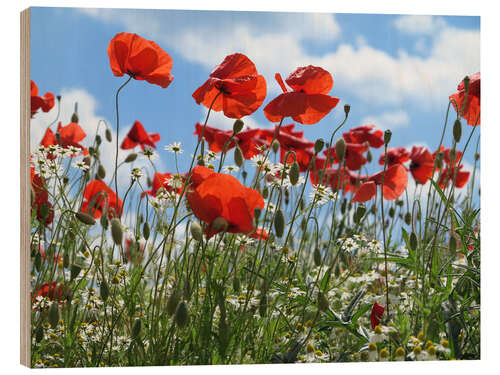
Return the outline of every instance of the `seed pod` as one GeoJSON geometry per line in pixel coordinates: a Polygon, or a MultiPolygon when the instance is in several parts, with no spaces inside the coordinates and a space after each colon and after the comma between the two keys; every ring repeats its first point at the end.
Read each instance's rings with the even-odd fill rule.
{"type": "Polygon", "coordinates": [[[338,160],[341,161],[344,159],[346,150],[346,144],[344,139],[342,138],[340,138],[335,144],[335,155],[338,160]]]}
{"type": "Polygon", "coordinates": [[[132,153],[128,154],[124,161],[126,163],[130,163],[136,160],[137,158],[137,153],[132,153]]]}
{"type": "Polygon", "coordinates": [[[316,247],[313,254],[314,262],[316,267],[319,267],[321,265],[322,261],[322,257],[320,251],[318,247],[316,247]]]}
{"type": "Polygon", "coordinates": [[[174,320],[178,327],[182,329],[182,328],[186,327],[189,322],[189,314],[186,303],[183,301],[178,304],[178,305],[176,309],[175,314],[174,320]]]}
{"type": "Polygon", "coordinates": [[[51,305],[48,314],[48,320],[52,328],[56,328],[58,324],[59,320],[59,306],[57,302],[55,300],[51,305]]]}
{"type": "Polygon", "coordinates": [[[76,218],[81,222],[87,225],[94,225],[96,222],[94,218],[90,215],[82,212],[76,212],[75,215],[76,218]]]}
{"type": "Polygon", "coordinates": [[[112,134],[109,128],[106,128],[105,133],[105,137],[108,142],[112,142],[112,134]]]}
{"type": "Polygon", "coordinates": [[[404,217],[404,220],[407,225],[410,225],[411,223],[412,216],[410,212],[407,212],[404,217]]]}
{"type": "Polygon", "coordinates": [[[146,220],[143,225],[143,237],[147,240],[149,239],[150,233],[150,227],[148,222],[146,220]]]}
{"type": "Polygon", "coordinates": [[[460,119],[458,119],[454,122],[453,131],[453,136],[456,143],[459,143],[462,135],[462,125],[460,119]]]}
{"type": "Polygon", "coordinates": [[[102,164],[99,164],[97,172],[97,177],[98,175],[99,179],[104,179],[106,175],[106,171],[104,167],[103,168],[102,164]]]}
{"type": "Polygon", "coordinates": [[[298,182],[300,173],[300,169],[298,164],[297,161],[294,161],[291,166],[290,168],[289,175],[290,182],[294,187],[298,182]]]}
{"type": "Polygon", "coordinates": [[[416,236],[415,232],[412,231],[410,234],[409,242],[410,246],[413,251],[416,251],[418,244],[417,236],[416,236]]]}
{"type": "Polygon", "coordinates": [[[358,224],[360,223],[366,211],[366,207],[363,205],[359,205],[356,210],[353,218],[355,223],[358,224]]]}
{"type": "Polygon", "coordinates": [[[271,145],[271,147],[274,153],[277,153],[279,151],[280,145],[279,141],[275,139],[275,141],[274,139],[271,145]]]}
{"type": "Polygon", "coordinates": [[[350,104],[345,104],[344,107],[344,111],[346,116],[348,116],[348,115],[350,111],[350,106],[351,108],[350,104]]]}
{"type": "Polygon", "coordinates": [[[103,279],[101,283],[100,284],[100,296],[103,301],[106,301],[109,296],[109,288],[107,283],[106,280],[103,279]]]}
{"type": "Polygon", "coordinates": [[[81,271],[81,266],[80,266],[76,264],[72,264],[70,268],[70,279],[71,281],[75,279],[79,274],[81,271]]]}
{"type": "Polygon", "coordinates": [[[240,132],[243,128],[244,127],[244,123],[241,119],[237,119],[234,123],[233,126],[233,130],[234,134],[236,134],[240,132]]]}
{"type": "Polygon", "coordinates": [[[314,150],[317,155],[323,148],[325,143],[323,139],[322,138],[318,138],[315,142],[314,146],[314,150]]]}
{"type": "Polygon", "coordinates": [[[174,290],[168,298],[166,308],[168,316],[173,316],[176,311],[176,309],[179,303],[180,297],[176,290],[174,288],[174,290]]]}
{"type": "Polygon", "coordinates": [[[239,293],[241,288],[241,284],[239,279],[236,275],[233,279],[233,289],[235,293],[239,293]]]}
{"type": "Polygon", "coordinates": [[[280,208],[276,212],[274,219],[274,226],[277,238],[281,238],[283,235],[285,223],[285,220],[283,212],[280,208]]]}
{"type": "Polygon", "coordinates": [[[40,343],[42,341],[44,334],[43,324],[40,324],[38,328],[36,330],[35,335],[35,339],[37,343],[40,343]]]}
{"type": "Polygon", "coordinates": [[[388,145],[391,139],[392,135],[392,134],[391,130],[387,129],[386,131],[385,129],[384,136],[384,144],[387,145],[388,145]]]}
{"type": "Polygon", "coordinates": [[[243,164],[243,155],[241,150],[239,146],[237,146],[235,147],[234,156],[234,161],[237,166],[241,168],[243,164]]]}
{"type": "Polygon", "coordinates": [[[191,221],[190,230],[191,234],[196,241],[201,242],[203,238],[203,234],[202,229],[199,223],[198,223],[194,221],[192,223],[191,221]]]}
{"type": "Polygon", "coordinates": [[[113,240],[117,246],[121,245],[123,240],[123,232],[122,227],[120,222],[118,218],[113,218],[111,221],[111,232],[113,240]]]}
{"type": "Polygon", "coordinates": [[[218,232],[221,231],[225,232],[227,229],[229,224],[228,223],[226,219],[222,217],[217,217],[212,223],[212,228],[216,231],[218,232]]]}
{"type": "Polygon", "coordinates": [[[133,339],[138,339],[140,335],[141,331],[142,325],[141,319],[137,318],[134,323],[132,330],[131,335],[133,339]]]}
{"type": "Polygon", "coordinates": [[[318,295],[318,306],[320,310],[324,312],[329,310],[329,304],[327,299],[323,293],[324,292],[319,292],[318,295]]]}

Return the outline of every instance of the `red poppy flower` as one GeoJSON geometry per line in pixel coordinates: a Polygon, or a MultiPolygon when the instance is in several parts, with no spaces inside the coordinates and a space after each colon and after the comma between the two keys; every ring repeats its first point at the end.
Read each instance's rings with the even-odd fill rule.
{"type": "Polygon", "coordinates": [[[387,200],[393,200],[398,198],[403,193],[407,186],[408,180],[408,174],[406,168],[400,164],[396,164],[388,168],[387,168],[384,176],[384,171],[381,171],[369,177],[366,181],[362,183],[352,199],[353,202],[364,202],[373,198],[376,194],[376,186],[382,186],[382,180],[383,182],[383,197],[387,200]]]}
{"type": "Polygon", "coordinates": [[[31,80],[31,117],[33,117],[40,108],[44,112],[49,112],[53,107],[55,103],[55,99],[54,95],[50,92],[46,92],[43,96],[38,96],[38,88],[34,81],[31,80]]]}
{"type": "MultiPolygon", "coordinates": [[[[56,264],[62,264],[62,257],[59,255],[55,254],[53,258],[53,263],[56,264]]],[[[41,257],[44,261],[46,259],[46,255],[44,250],[41,244],[40,244],[38,249],[41,255],[41,257]]]]}
{"type": "Polygon", "coordinates": [[[369,146],[375,148],[381,148],[384,144],[383,134],[382,130],[376,130],[372,131],[375,127],[375,125],[363,125],[351,129],[347,132],[343,133],[343,137],[346,142],[361,144],[368,142],[369,146]]]}
{"type": "Polygon", "coordinates": [[[87,184],[83,193],[84,200],[81,207],[81,211],[89,214],[96,218],[100,218],[104,212],[107,212],[110,219],[117,216],[121,216],[122,208],[122,201],[117,197],[116,193],[101,180],[93,180],[87,184]],[[117,215],[117,209],[120,213],[117,215]]]}
{"type": "Polygon", "coordinates": [[[125,240],[124,250],[125,254],[125,255],[129,262],[134,262],[141,263],[143,259],[144,253],[144,242],[140,241],[138,242],[133,239],[129,237],[128,236],[125,240]]]}
{"type": "MultiPolygon", "coordinates": [[[[362,154],[369,150],[367,144],[361,144],[346,142],[345,154],[344,157],[346,166],[352,171],[361,169],[361,167],[367,163],[367,159],[362,154]]],[[[335,148],[329,148],[323,151],[324,155],[328,157],[329,156],[330,161],[338,165],[339,161],[335,152],[335,148]]]]}
{"type": "MultiPolygon", "coordinates": [[[[410,156],[409,152],[403,147],[396,147],[388,149],[387,154],[387,166],[391,166],[395,164],[402,164],[407,161],[409,160],[410,156]]],[[[384,152],[380,155],[379,162],[380,166],[385,164],[385,154],[384,152]]]]}
{"type": "Polygon", "coordinates": [[[263,241],[267,241],[269,237],[269,236],[266,230],[262,228],[259,228],[255,230],[255,232],[250,235],[250,237],[256,239],[260,239],[263,241]]]}
{"type": "MultiPolygon", "coordinates": [[[[59,133],[60,142],[60,146],[67,149],[70,145],[81,149],[84,155],[88,155],[88,150],[82,145],[78,143],[83,140],[86,136],[86,134],[79,124],[75,123],[71,123],[65,126],[61,126],[61,122],[58,123],[57,133],[59,133]]],[[[48,128],[40,144],[45,147],[58,144],[57,138],[50,128],[48,128]]]]}
{"type": "Polygon", "coordinates": [[[228,224],[227,231],[233,233],[250,233],[254,231],[254,211],[256,207],[264,209],[264,200],[258,191],[244,186],[233,176],[221,173],[216,173],[205,167],[197,166],[192,170],[192,186],[187,196],[188,203],[195,216],[208,224],[207,232],[207,236],[210,237],[218,232],[212,227],[212,223],[218,218],[224,218],[228,224]]]}
{"type": "Polygon", "coordinates": [[[274,77],[284,92],[271,101],[264,109],[265,115],[270,122],[279,122],[285,117],[291,117],[297,122],[308,125],[317,123],[331,111],[338,103],[340,99],[327,95],[333,87],[333,80],[331,74],[327,71],[319,67],[310,65],[306,67],[299,67],[285,79],[286,83],[291,87],[293,91],[289,92],[286,87],[279,72],[274,77]]]}
{"type": "Polygon", "coordinates": [[[311,172],[310,178],[313,185],[317,185],[321,182],[322,185],[329,185],[333,191],[342,190],[346,192],[352,189],[351,184],[350,177],[347,170],[344,168],[329,168],[324,170],[324,172],[319,173],[316,171],[311,172]],[[322,178],[319,177],[322,175],[322,178]]]}
{"type": "Polygon", "coordinates": [[[470,171],[461,171],[463,165],[453,167],[449,166],[444,169],[441,174],[438,185],[441,189],[445,189],[454,179],[455,185],[457,188],[461,188],[465,186],[470,176],[470,171]],[[455,176],[456,173],[456,178],[455,176]]]}
{"type": "Polygon", "coordinates": [[[461,82],[458,87],[458,92],[449,97],[457,113],[460,114],[463,109],[462,117],[467,120],[468,125],[480,125],[480,72],[469,76],[469,84],[466,103],[464,105],[465,97],[465,88],[464,81],[461,82]]]}
{"type": "Polygon", "coordinates": [[[121,145],[121,149],[133,149],[139,144],[144,151],[145,146],[149,146],[156,149],[156,142],[160,141],[160,135],[156,133],[147,133],[143,126],[141,122],[135,121],[132,127],[123,141],[121,145]]]}
{"type": "Polygon", "coordinates": [[[171,83],[174,77],[171,75],[172,65],[172,60],[169,54],[154,42],[145,39],[136,34],[123,32],[117,34],[109,43],[107,51],[112,71],[115,76],[122,76],[126,74],[137,80],[145,80],[150,83],[158,85],[165,89],[171,83]]]}
{"type": "Polygon", "coordinates": [[[225,57],[223,62],[214,69],[210,75],[209,79],[192,94],[197,104],[202,103],[205,107],[210,108],[215,111],[223,111],[226,117],[238,119],[242,117],[253,113],[260,107],[264,100],[267,92],[266,83],[263,76],[259,75],[252,61],[246,56],[240,53],[236,53],[225,57]],[[219,95],[215,101],[213,100],[219,95]]]}
{"type": "Polygon", "coordinates": [[[412,175],[416,182],[423,185],[429,180],[432,176],[434,165],[434,159],[428,150],[421,146],[413,146],[410,154],[410,158],[411,162],[409,168],[412,175]]]}
{"type": "MultiPolygon", "coordinates": [[[[172,179],[172,175],[170,172],[162,173],[156,172],[153,177],[152,186],[151,190],[144,191],[149,195],[157,197],[156,196],[160,188],[164,188],[166,191],[171,192],[173,188],[169,185],[168,180],[172,179]]],[[[182,189],[180,188],[176,188],[176,193],[180,193],[182,189]]]]}
{"type": "Polygon", "coordinates": [[[385,309],[385,307],[375,302],[372,307],[370,317],[372,329],[376,329],[374,328],[379,325],[384,313],[385,309]]]}
{"type": "Polygon", "coordinates": [[[53,205],[49,201],[49,196],[46,185],[45,178],[35,173],[34,172],[34,168],[31,168],[32,176],[31,185],[33,189],[34,195],[34,199],[32,203],[32,207],[36,208],[36,216],[38,221],[46,225],[50,225],[53,221],[54,215],[53,205]]]}
{"type": "Polygon", "coordinates": [[[43,283],[39,288],[32,292],[32,303],[36,303],[36,298],[40,296],[48,299],[52,301],[58,302],[60,303],[71,298],[71,293],[68,287],[62,283],[52,282],[43,283]]]}

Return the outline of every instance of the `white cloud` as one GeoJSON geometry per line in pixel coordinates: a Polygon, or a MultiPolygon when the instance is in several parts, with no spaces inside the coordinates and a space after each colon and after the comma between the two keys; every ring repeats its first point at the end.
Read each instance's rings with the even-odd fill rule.
{"type": "Polygon", "coordinates": [[[405,127],[409,125],[410,119],[408,113],[402,110],[398,110],[394,111],[388,111],[384,112],[379,115],[371,116],[367,116],[361,121],[364,123],[375,124],[377,128],[384,129],[382,130],[388,129],[392,130],[398,128],[405,127]]]}
{"type": "Polygon", "coordinates": [[[398,18],[394,21],[394,25],[399,31],[410,34],[421,34],[430,35],[440,30],[446,26],[445,22],[442,18],[434,16],[426,15],[406,15],[398,18]]]}

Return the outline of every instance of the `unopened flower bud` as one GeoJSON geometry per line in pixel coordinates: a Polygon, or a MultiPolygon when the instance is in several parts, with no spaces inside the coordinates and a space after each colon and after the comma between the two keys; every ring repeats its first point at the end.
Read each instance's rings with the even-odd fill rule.
{"type": "Polygon", "coordinates": [[[192,223],[191,221],[190,230],[191,234],[195,240],[199,242],[202,241],[203,237],[203,234],[202,229],[199,223],[194,221],[192,223]]]}
{"type": "Polygon", "coordinates": [[[52,328],[56,328],[59,322],[59,306],[57,302],[55,300],[50,307],[48,315],[48,319],[50,324],[52,328]]]}
{"type": "Polygon", "coordinates": [[[118,218],[113,218],[111,221],[111,232],[113,240],[117,246],[122,244],[123,236],[123,230],[120,222],[118,218]]]}
{"type": "Polygon", "coordinates": [[[82,212],[76,212],[75,215],[76,218],[81,222],[87,225],[94,225],[96,222],[94,218],[90,215],[82,212]]]}
{"type": "Polygon", "coordinates": [[[290,182],[294,187],[298,182],[300,174],[300,168],[298,163],[296,162],[298,161],[294,161],[291,166],[289,172],[289,176],[290,182]]]}
{"type": "Polygon", "coordinates": [[[344,107],[344,111],[346,116],[348,116],[348,115],[350,111],[350,106],[351,108],[350,104],[345,104],[344,107]]]}
{"type": "Polygon", "coordinates": [[[71,281],[75,279],[79,274],[81,271],[82,267],[76,264],[72,264],[70,268],[70,279],[71,281]]]}
{"type": "Polygon", "coordinates": [[[141,331],[142,325],[141,318],[140,320],[139,318],[135,320],[132,330],[131,335],[133,339],[135,339],[139,338],[141,331]]]}
{"type": "Polygon", "coordinates": [[[148,240],[150,235],[150,227],[148,222],[146,221],[143,225],[143,235],[144,239],[148,240]]]}
{"type": "Polygon", "coordinates": [[[126,163],[130,163],[136,160],[137,158],[137,154],[135,153],[131,153],[129,154],[128,154],[124,161],[126,163]]]}
{"type": "Polygon", "coordinates": [[[320,310],[324,312],[329,310],[329,304],[327,299],[323,293],[324,292],[319,292],[318,295],[318,306],[320,310]]]}
{"type": "Polygon", "coordinates": [[[387,129],[386,131],[385,129],[384,136],[384,141],[385,145],[388,145],[391,139],[392,135],[392,134],[391,130],[387,129]]]}
{"type": "Polygon", "coordinates": [[[182,329],[182,328],[186,327],[189,322],[189,314],[186,303],[183,301],[178,304],[175,314],[174,320],[178,327],[182,329]]]}
{"type": "Polygon", "coordinates": [[[464,77],[463,81],[464,85],[464,90],[467,91],[468,91],[470,80],[469,76],[465,76],[467,77],[464,77]]]}
{"type": "Polygon", "coordinates": [[[97,172],[97,177],[100,179],[104,179],[106,175],[106,173],[105,168],[101,165],[103,164],[99,164],[97,172]]]}
{"type": "Polygon", "coordinates": [[[321,253],[318,247],[316,247],[314,251],[313,256],[314,262],[316,267],[319,267],[321,265],[322,259],[321,253]]]}
{"type": "Polygon", "coordinates": [[[228,223],[226,219],[222,217],[217,217],[212,223],[212,227],[215,231],[219,232],[220,231],[226,231],[228,227],[228,223]]]}
{"type": "Polygon", "coordinates": [[[412,216],[410,212],[407,212],[404,217],[404,220],[407,225],[410,225],[411,223],[412,216]]]}
{"type": "Polygon", "coordinates": [[[275,139],[275,141],[274,139],[271,145],[271,147],[274,153],[277,153],[279,151],[280,145],[279,141],[275,139]]]}
{"type": "Polygon", "coordinates": [[[361,205],[358,206],[354,214],[354,216],[353,218],[355,223],[358,224],[360,223],[366,211],[366,206],[361,204],[361,205]]]}
{"type": "Polygon", "coordinates": [[[453,136],[456,143],[459,143],[462,135],[462,125],[460,119],[458,119],[454,122],[453,131],[453,136]]]}
{"type": "Polygon", "coordinates": [[[314,146],[314,150],[317,155],[323,148],[325,144],[324,140],[322,138],[318,138],[315,142],[314,146]]]}
{"type": "Polygon", "coordinates": [[[241,119],[237,119],[234,123],[233,126],[233,130],[234,134],[236,134],[240,132],[243,128],[244,127],[244,123],[241,119]]]}
{"type": "Polygon", "coordinates": [[[100,285],[100,296],[103,301],[106,301],[109,296],[109,288],[107,282],[103,279],[100,285]]]}
{"type": "Polygon", "coordinates": [[[276,234],[278,238],[282,237],[284,232],[285,220],[283,212],[281,209],[278,209],[275,214],[274,221],[274,226],[276,234]]]}
{"type": "Polygon", "coordinates": [[[174,315],[178,305],[180,297],[176,290],[174,290],[167,300],[167,303],[166,308],[168,316],[170,316],[174,315]]]}
{"type": "Polygon", "coordinates": [[[105,133],[105,137],[108,142],[112,142],[112,134],[110,129],[106,127],[105,133]]]}
{"type": "Polygon", "coordinates": [[[262,211],[260,207],[255,207],[254,211],[254,215],[255,219],[258,219],[260,216],[262,211]]]}
{"type": "Polygon", "coordinates": [[[373,159],[372,154],[370,150],[368,150],[366,156],[367,161],[369,164],[372,160],[373,159]]]}
{"type": "Polygon", "coordinates": [[[234,160],[236,165],[241,168],[243,164],[243,155],[241,150],[239,146],[237,146],[235,147],[234,156],[234,160]]]}
{"type": "Polygon", "coordinates": [[[338,161],[342,161],[344,158],[346,150],[346,144],[344,139],[342,138],[340,138],[335,144],[335,154],[338,161]]]}

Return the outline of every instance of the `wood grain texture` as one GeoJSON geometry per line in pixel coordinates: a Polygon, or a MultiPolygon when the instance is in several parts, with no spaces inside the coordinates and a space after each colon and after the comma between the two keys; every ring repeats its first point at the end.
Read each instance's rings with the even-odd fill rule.
{"type": "Polygon", "coordinates": [[[21,219],[20,227],[21,231],[20,236],[20,295],[21,307],[20,330],[20,361],[23,366],[31,367],[31,325],[30,318],[31,312],[30,289],[30,238],[29,234],[30,230],[29,216],[30,208],[30,189],[29,185],[30,177],[29,161],[30,149],[30,89],[30,10],[29,8],[21,12],[20,29],[21,38],[20,65],[20,107],[21,111],[20,116],[21,121],[20,126],[20,180],[21,184],[20,189],[20,221],[21,219]]]}

